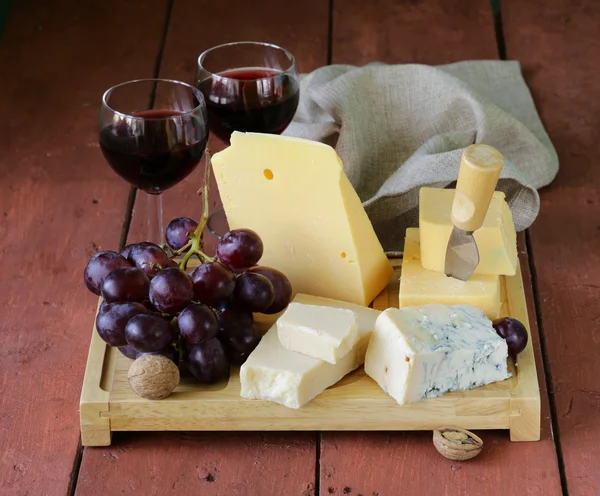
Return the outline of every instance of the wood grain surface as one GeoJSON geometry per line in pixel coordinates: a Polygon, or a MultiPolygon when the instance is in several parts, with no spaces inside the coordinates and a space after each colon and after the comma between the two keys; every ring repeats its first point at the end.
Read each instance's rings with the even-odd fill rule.
{"type": "MultiPolygon", "coordinates": [[[[315,433],[249,433],[237,436],[231,433],[215,434],[193,433],[188,434],[145,434],[138,436],[115,433],[112,447],[85,449],[77,490],[78,495],[102,494],[111,495],[135,489],[139,494],[181,494],[181,486],[178,481],[185,481],[186,490],[205,496],[221,495],[265,496],[270,495],[311,496],[315,494],[315,433]],[[118,451],[119,444],[134,451],[126,456],[118,451]],[[213,470],[214,480],[207,482],[207,470],[213,470]]],[[[260,3],[248,2],[202,4],[193,0],[179,0],[174,4],[160,72],[161,77],[175,78],[192,82],[195,73],[197,56],[206,49],[228,41],[253,40],[273,42],[291,50],[297,58],[299,70],[309,71],[327,62],[328,3],[318,0],[290,3],[284,8],[276,0],[267,0],[260,3]]],[[[196,192],[202,184],[202,170],[200,166],[190,177],[164,194],[164,213],[166,221],[177,216],[199,217],[201,211],[200,202],[196,192]]],[[[139,241],[145,238],[146,201],[143,194],[138,194],[133,216],[129,241],[139,241]]],[[[223,144],[211,138],[209,145],[214,152],[222,148],[223,144]]],[[[212,207],[219,207],[214,181],[212,207]]]]}
{"type": "Polygon", "coordinates": [[[118,246],[129,187],[108,168],[97,146],[97,114],[103,90],[124,79],[152,75],[164,12],[164,3],[106,1],[89,8],[86,2],[59,0],[51,2],[18,1],[0,44],[0,94],[0,259],[2,263],[2,285],[0,292],[0,495],[66,495],[78,457],[79,432],[78,403],[90,334],[80,332],[92,324],[96,299],[83,285],[82,272],[88,257],[96,251],[118,246]]]}
{"type": "MultiPolygon", "coordinates": [[[[320,447],[320,494],[386,496],[398,494],[398,487],[406,494],[496,494],[500,486],[503,493],[561,494],[561,486],[554,443],[550,431],[550,417],[533,303],[533,297],[523,234],[519,246],[534,340],[542,400],[542,440],[535,443],[512,443],[505,432],[478,432],[485,444],[483,454],[468,462],[452,462],[441,457],[434,449],[430,433],[322,433],[320,447]]],[[[376,60],[401,63],[416,62],[440,64],[462,59],[497,58],[491,5],[486,1],[468,2],[396,2],[380,0],[375,9],[369,4],[356,1],[336,2],[333,26],[333,61],[359,64],[376,60]]]]}
{"type": "Polygon", "coordinates": [[[561,167],[555,182],[541,192],[541,212],[529,233],[534,256],[542,321],[552,379],[551,385],[556,405],[559,437],[569,495],[590,495],[600,493],[600,471],[598,467],[600,456],[600,424],[598,417],[600,402],[598,346],[600,342],[600,316],[598,301],[600,286],[600,169],[597,164],[600,158],[598,139],[600,135],[600,81],[597,75],[600,52],[599,34],[600,2],[557,0],[552,2],[507,0],[502,2],[507,56],[522,61],[525,76],[546,127],[558,153],[561,167]]]}
{"type": "Polygon", "coordinates": [[[370,62],[440,64],[472,59],[493,59],[497,58],[496,39],[490,2],[486,0],[475,0],[467,2],[460,0],[407,1],[377,0],[366,2],[359,0],[333,1],[332,63],[344,63],[362,65],[370,62]]]}

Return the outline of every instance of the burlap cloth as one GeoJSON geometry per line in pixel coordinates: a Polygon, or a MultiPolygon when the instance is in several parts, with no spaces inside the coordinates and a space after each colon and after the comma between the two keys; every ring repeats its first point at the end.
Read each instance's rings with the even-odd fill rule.
{"type": "Polygon", "coordinates": [[[505,163],[497,189],[505,191],[518,231],[531,226],[539,210],[538,189],[551,182],[559,169],[557,155],[536,111],[531,95],[522,77],[519,63],[511,61],[468,61],[443,66],[370,64],[362,67],[343,65],[326,66],[301,77],[301,98],[296,116],[284,134],[325,142],[333,146],[343,161],[346,173],[359,195],[385,249],[389,251],[402,250],[405,228],[418,225],[418,194],[420,186],[451,187],[456,179],[462,150],[471,143],[486,143],[499,149],[505,157],[505,163]]]}

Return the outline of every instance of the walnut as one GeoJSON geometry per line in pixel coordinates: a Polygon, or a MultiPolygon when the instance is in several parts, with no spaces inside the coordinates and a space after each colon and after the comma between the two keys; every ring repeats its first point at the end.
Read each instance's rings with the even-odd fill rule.
{"type": "Polygon", "coordinates": [[[460,461],[468,460],[475,457],[481,452],[483,445],[483,441],[477,436],[471,432],[463,429],[455,428],[447,428],[433,431],[433,442],[438,452],[448,459],[460,461]]]}
{"type": "Polygon", "coordinates": [[[132,363],[128,372],[128,382],[135,393],[144,398],[153,400],[157,400],[165,398],[173,392],[179,383],[180,376],[178,367],[169,359],[161,355],[143,355],[132,363]]]}

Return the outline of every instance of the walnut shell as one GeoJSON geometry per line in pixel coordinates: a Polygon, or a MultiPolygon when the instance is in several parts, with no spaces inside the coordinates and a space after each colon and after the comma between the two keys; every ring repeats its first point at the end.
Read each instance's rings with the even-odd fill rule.
{"type": "Polygon", "coordinates": [[[134,361],[131,365],[128,372],[128,382],[135,393],[144,398],[153,400],[157,400],[165,398],[173,392],[179,383],[180,379],[180,375],[178,367],[169,359],[161,355],[143,355],[134,361]]]}
{"type": "Polygon", "coordinates": [[[438,452],[450,460],[463,461],[476,457],[482,450],[483,442],[478,436],[471,432],[460,428],[447,428],[433,431],[433,442],[438,452]]]}

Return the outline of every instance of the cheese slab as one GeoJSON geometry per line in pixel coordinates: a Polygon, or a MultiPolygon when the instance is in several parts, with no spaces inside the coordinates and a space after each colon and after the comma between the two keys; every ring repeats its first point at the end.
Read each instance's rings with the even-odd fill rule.
{"type": "MultiPolygon", "coordinates": [[[[516,233],[511,212],[503,192],[495,191],[482,226],[474,232],[474,237],[478,247],[480,259],[474,274],[509,275],[515,275],[518,261],[516,233]]],[[[420,191],[419,206],[419,217],[421,262],[423,267],[428,270],[444,272],[445,264],[446,250],[453,226],[451,219],[451,211],[455,190],[423,187],[420,191]]]]}
{"type": "Polygon", "coordinates": [[[352,310],[316,305],[308,305],[292,301],[277,322],[278,335],[281,345],[288,350],[294,351],[335,364],[354,347],[358,340],[358,322],[355,314],[352,310]]]}
{"type": "Polygon", "coordinates": [[[432,304],[416,307],[384,310],[378,320],[367,351],[365,362],[365,372],[377,382],[381,388],[401,405],[438,396],[451,391],[466,390],[508,378],[507,362],[508,350],[505,340],[497,335],[491,323],[479,309],[465,305],[451,306],[432,304]]]}
{"type": "Polygon", "coordinates": [[[399,308],[435,303],[439,303],[448,305],[465,304],[478,307],[491,319],[498,318],[501,306],[501,287],[499,275],[473,275],[466,282],[447,276],[442,272],[436,272],[424,269],[421,264],[419,235],[420,229],[410,227],[406,232],[399,296],[399,308]]]}
{"type": "Polygon", "coordinates": [[[305,293],[364,305],[368,305],[387,284],[393,271],[358,196],[344,172],[342,163],[332,147],[317,142],[284,136],[234,132],[231,137],[231,146],[213,156],[212,163],[221,198],[230,228],[248,228],[257,232],[264,242],[264,254],[259,263],[279,269],[291,280],[294,293],[305,293]]]}
{"type": "Polygon", "coordinates": [[[370,336],[375,326],[376,321],[381,312],[370,308],[343,302],[298,293],[293,301],[306,304],[348,309],[355,313],[358,323],[358,342],[344,357],[334,364],[296,352],[285,349],[280,343],[276,324],[268,331],[240,369],[241,394],[243,398],[273,401],[290,408],[298,408],[315,397],[327,388],[340,380],[363,363],[370,336]]]}

